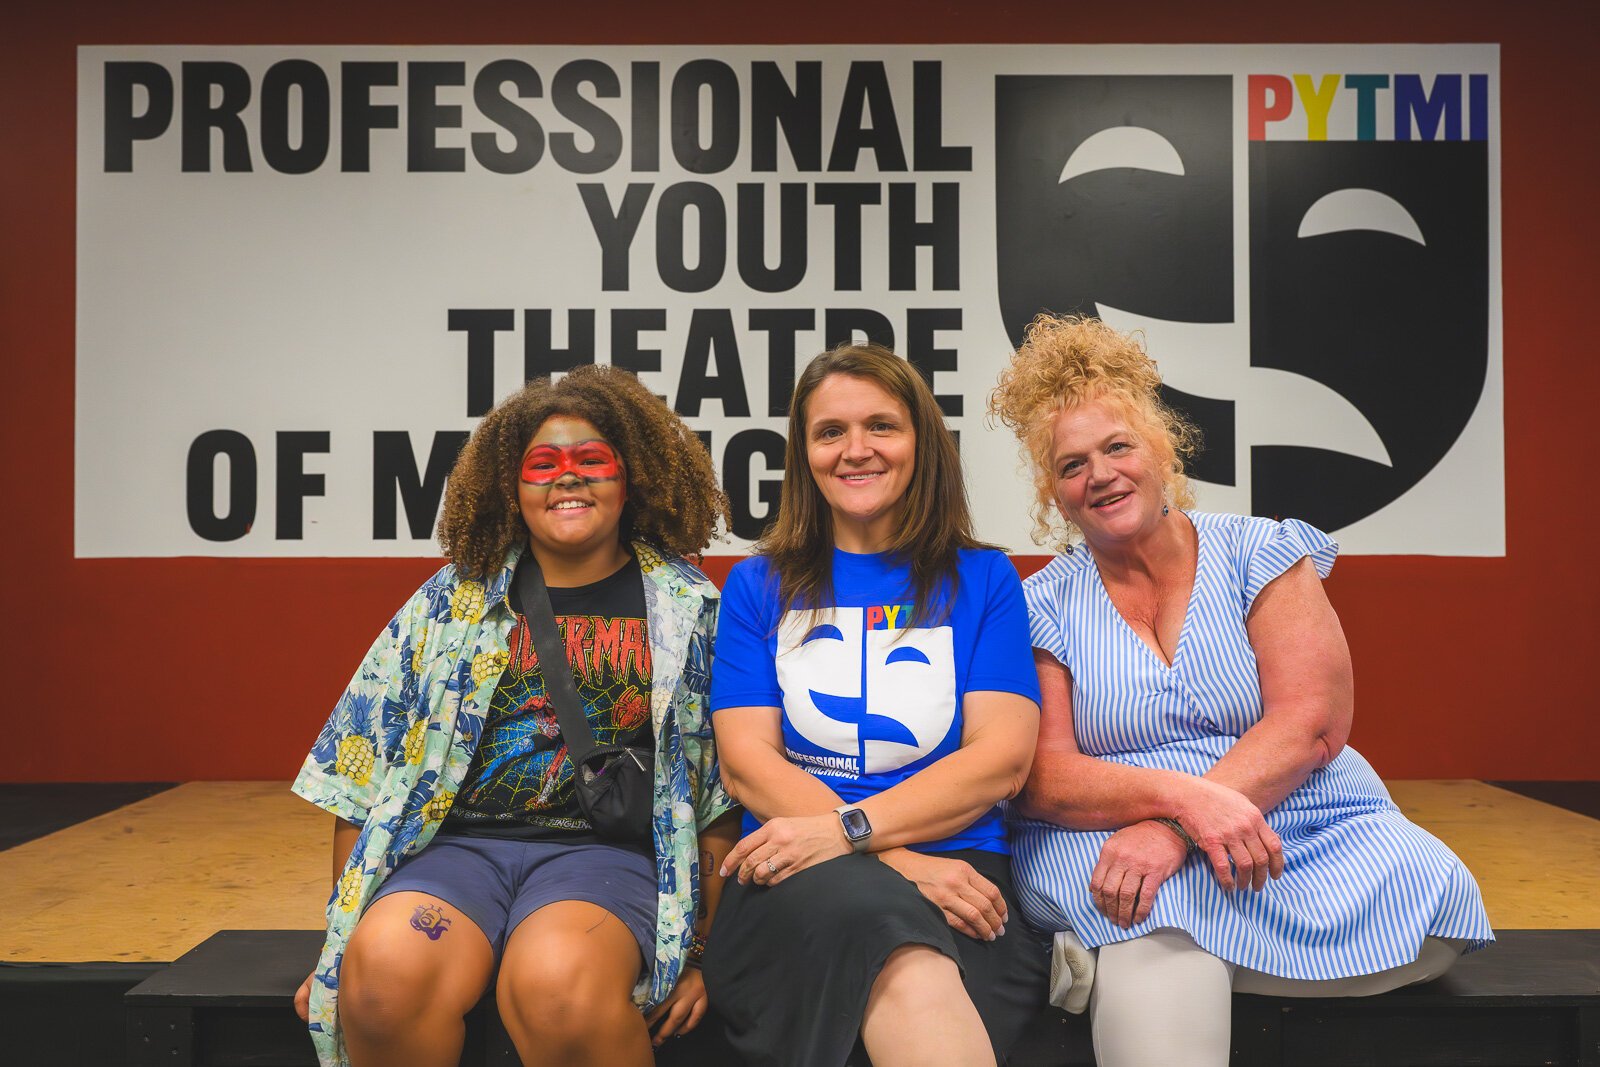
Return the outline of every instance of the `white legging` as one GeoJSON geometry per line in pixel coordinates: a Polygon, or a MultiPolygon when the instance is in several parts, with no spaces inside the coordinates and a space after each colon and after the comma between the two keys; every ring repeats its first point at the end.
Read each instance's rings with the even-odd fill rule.
{"type": "Polygon", "coordinates": [[[1296,980],[1277,977],[1230,964],[1200,948],[1185,931],[1164,927],[1141,937],[1100,947],[1090,1003],[1095,1058],[1100,1067],[1149,1067],[1153,1065],[1228,1065],[1231,1051],[1231,992],[1287,997],[1365,996],[1436,978],[1448,970],[1464,949],[1466,942],[1428,937],[1417,960],[1384,972],[1329,980],[1296,980]]]}

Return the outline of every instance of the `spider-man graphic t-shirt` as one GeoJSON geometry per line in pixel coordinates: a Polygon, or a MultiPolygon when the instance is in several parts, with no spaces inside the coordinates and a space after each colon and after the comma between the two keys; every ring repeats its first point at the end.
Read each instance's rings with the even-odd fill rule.
{"type": "MultiPolygon", "coordinates": [[[[519,611],[510,637],[508,657],[491,702],[482,737],[467,776],[442,829],[448,833],[580,842],[600,841],[578,807],[573,786],[573,768],[554,707],[547,702],[544,681],[525,617],[519,611]]],[[[636,559],[609,577],[584,587],[549,589],[551,604],[575,685],[597,743],[651,747],[651,659],[642,574],[636,559]]]]}

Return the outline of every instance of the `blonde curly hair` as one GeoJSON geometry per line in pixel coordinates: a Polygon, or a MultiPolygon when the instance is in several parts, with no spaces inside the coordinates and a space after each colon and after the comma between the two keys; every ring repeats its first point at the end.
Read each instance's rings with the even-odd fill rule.
{"type": "Polygon", "coordinates": [[[1192,507],[1195,500],[1183,467],[1200,447],[1199,429],[1161,400],[1158,368],[1138,339],[1117,331],[1095,317],[1042,315],[1034,318],[988,401],[990,425],[997,420],[1017,435],[1027,457],[1035,488],[1033,541],[1043,546],[1065,549],[1082,538],[1081,531],[1061,514],[1056,504],[1052,451],[1055,420],[1060,412],[1093,400],[1109,402],[1127,421],[1131,432],[1156,453],[1169,503],[1180,508],[1192,507]]]}

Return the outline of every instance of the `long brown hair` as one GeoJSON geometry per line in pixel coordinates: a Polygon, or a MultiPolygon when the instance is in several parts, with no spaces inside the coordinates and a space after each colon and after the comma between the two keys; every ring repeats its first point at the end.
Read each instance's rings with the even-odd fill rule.
{"type": "Polygon", "coordinates": [[[831,510],[809,469],[807,428],[809,399],[826,378],[842,374],[876,384],[907,408],[915,437],[913,470],[901,504],[901,525],[886,552],[909,566],[914,606],[910,627],[944,620],[955,600],[958,550],[989,547],[974,536],[958,449],[929,386],[915,368],[881,345],[842,345],[815,357],[798,378],[790,406],[784,477],[777,521],[754,547],[768,559],[779,577],[779,602],[786,609],[826,605],[832,596],[833,523],[831,510]]]}
{"type": "Polygon", "coordinates": [[[676,555],[689,556],[701,552],[716,534],[717,524],[728,520],[728,500],[717,481],[710,456],[695,433],[633,374],[610,366],[592,365],[576,368],[553,385],[549,379],[537,379],[496,406],[483,419],[461,453],[449,477],[437,534],[440,544],[462,575],[485,579],[502,564],[512,545],[526,542],[529,535],[520,510],[517,489],[523,452],[541,425],[555,415],[588,420],[621,454],[626,475],[626,498],[619,531],[620,540],[641,539],[676,555]]]}

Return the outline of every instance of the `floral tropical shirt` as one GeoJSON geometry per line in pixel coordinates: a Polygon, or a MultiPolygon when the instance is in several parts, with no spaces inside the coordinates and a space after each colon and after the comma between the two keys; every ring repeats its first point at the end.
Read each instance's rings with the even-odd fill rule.
{"type": "MultiPolygon", "coordinates": [[[[516,617],[507,598],[520,546],[487,584],[458,575],[453,565],[444,566],[413,595],[379,635],[328,719],[292,787],[295,793],[361,829],[327,907],[327,937],[312,984],[309,1026],[320,1060],[328,1067],[347,1063],[337,1021],[339,970],[345,946],[365,906],[403,858],[423,849],[438,829],[469,769],[497,681],[508,662],[509,636],[516,617]]],[[[656,951],[653,966],[641,978],[633,997],[644,1011],[662,1001],[675,986],[695,923],[700,881],[697,833],[731,806],[718,774],[709,707],[710,671],[719,599],[715,586],[692,564],[637,542],[632,546],[642,570],[654,676],[650,700],[656,749],[653,828],[658,890],[656,951]]]]}

